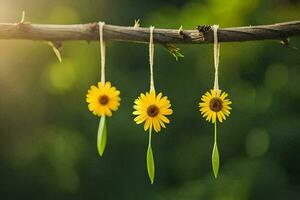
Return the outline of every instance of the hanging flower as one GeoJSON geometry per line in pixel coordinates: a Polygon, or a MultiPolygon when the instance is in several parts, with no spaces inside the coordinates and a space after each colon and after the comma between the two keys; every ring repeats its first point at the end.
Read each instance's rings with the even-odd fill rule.
{"type": "Polygon", "coordinates": [[[211,89],[210,92],[206,92],[201,98],[202,102],[199,103],[200,111],[204,119],[205,117],[207,122],[212,122],[214,125],[214,144],[212,154],[212,166],[215,179],[216,177],[217,179],[219,168],[219,152],[217,142],[217,121],[222,122],[229,116],[231,108],[229,105],[232,103],[228,98],[227,100],[228,94],[225,92],[223,92],[217,88],[215,89],[211,89]]]}
{"type": "Polygon", "coordinates": [[[215,123],[218,118],[218,122],[223,122],[221,121],[226,120],[226,116],[228,117],[230,113],[231,107],[229,106],[232,102],[228,99],[225,98],[229,95],[225,92],[220,91],[222,90],[214,91],[216,90],[210,90],[210,92],[206,92],[201,99],[203,101],[199,103],[200,110],[199,110],[203,116],[209,122],[215,123]]]}
{"type": "Polygon", "coordinates": [[[204,118],[206,118],[206,121],[214,123],[214,142],[212,154],[212,165],[214,176],[217,179],[219,168],[220,159],[219,156],[219,152],[217,142],[217,121],[222,122],[229,116],[231,108],[229,105],[232,103],[229,99],[225,98],[229,95],[225,92],[223,92],[219,89],[218,72],[219,65],[220,49],[220,45],[218,42],[218,25],[214,25],[212,26],[214,38],[214,65],[215,71],[214,84],[214,88],[204,94],[201,99],[203,101],[199,103],[199,110],[204,118]]]}
{"type": "Polygon", "coordinates": [[[150,93],[146,92],[146,94],[141,93],[141,95],[134,101],[135,105],[133,106],[135,110],[132,114],[137,115],[134,120],[137,124],[141,124],[141,123],[145,122],[144,126],[144,130],[147,131],[148,129],[152,130],[152,126],[156,132],[160,132],[161,131],[161,127],[166,128],[165,123],[169,123],[170,122],[166,115],[170,115],[173,113],[170,102],[167,96],[162,97],[162,93],[156,94],[154,90],[150,90],[150,93]]]}
{"type": "Polygon", "coordinates": [[[120,100],[121,100],[119,96],[120,95],[120,91],[115,88],[117,87],[112,87],[110,82],[106,82],[105,84],[98,82],[97,86],[92,85],[88,91],[88,93],[86,96],[86,102],[88,103],[88,107],[91,112],[95,115],[100,116],[106,116],[111,117],[112,115],[112,111],[116,111],[118,108],[120,104],[120,100]]]}
{"type": "Polygon", "coordinates": [[[171,115],[174,111],[170,108],[171,106],[170,102],[167,96],[163,97],[162,93],[156,94],[154,84],[153,68],[154,60],[154,45],[153,36],[154,26],[151,26],[150,29],[149,52],[150,77],[150,93],[146,92],[146,94],[142,93],[140,95],[134,102],[134,106],[133,107],[135,110],[132,115],[137,115],[133,120],[138,124],[144,123],[144,129],[145,131],[149,130],[149,135],[147,153],[146,158],[147,170],[149,178],[152,184],[154,183],[155,171],[155,165],[151,142],[152,140],[152,132],[153,128],[156,133],[161,132],[161,127],[166,128],[165,124],[170,122],[166,115],[171,115]]]}

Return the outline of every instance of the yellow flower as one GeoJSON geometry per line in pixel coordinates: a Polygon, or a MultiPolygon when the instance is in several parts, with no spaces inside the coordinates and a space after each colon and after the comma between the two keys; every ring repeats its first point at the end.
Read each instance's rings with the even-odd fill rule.
{"type": "Polygon", "coordinates": [[[105,84],[98,82],[98,87],[92,85],[88,91],[88,93],[86,96],[86,101],[88,104],[88,109],[95,115],[100,116],[104,116],[104,115],[108,116],[112,116],[112,111],[116,111],[118,108],[120,104],[120,100],[121,100],[119,96],[120,95],[120,91],[115,88],[117,87],[112,87],[110,82],[106,82],[105,84]]]}
{"type": "Polygon", "coordinates": [[[202,102],[199,103],[200,111],[203,116],[208,122],[212,121],[212,123],[215,123],[217,119],[221,122],[226,119],[226,115],[228,117],[230,113],[231,107],[229,106],[232,102],[228,99],[225,98],[229,95],[225,92],[222,93],[221,89],[216,92],[217,91],[212,90],[209,91],[211,92],[207,92],[201,97],[202,102]]]}
{"type": "Polygon", "coordinates": [[[136,110],[132,114],[137,115],[134,120],[137,124],[141,124],[141,123],[145,122],[144,126],[144,130],[147,131],[148,129],[152,130],[152,126],[157,133],[161,130],[161,127],[166,128],[165,123],[169,123],[170,122],[168,118],[164,115],[170,115],[173,113],[170,102],[167,96],[162,97],[162,93],[159,93],[156,97],[156,94],[154,90],[150,90],[150,92],[145,94],[141,93],[139,97],[134,101],[135,105],[132,107],[136,110]]]}

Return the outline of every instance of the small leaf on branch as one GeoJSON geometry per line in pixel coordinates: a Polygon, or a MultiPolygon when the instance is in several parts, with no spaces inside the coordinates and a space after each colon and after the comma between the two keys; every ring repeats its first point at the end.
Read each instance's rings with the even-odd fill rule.
{"type": "Polygon", "coordinates": [[[182,24],[178,30],[178,34],[181,35],[182,35],[183,29],[183,27],[182,24]]]}
{"type": "Polygon", "coordinates": [[[60,42],[48,42],[48,43],[52,48],[60,63],[61,62],[62,62],[61,52],[62,48],[62,43],[60,42]]]}
{"type": "Polygon", "coordinates": [[[179,58],[183,58],[185,56],[179,51],[181,51],[180,48],[177,47],[173,44],[172,44],[167,43],[163,45],[167,48],[168,52],[169,50],[169,54],[170,52],[176,60],[177,62],[179,58]]]}
{"type": "Polygon", "coordinates": [[[134,23],[134,28],[139,28],[140,26],[140,19],[136,19],[134,23]]]}
{"type": "Polygon", "coordinates": [[[22,25],[25,21],[25,11],[23,9],[22,13],[22,17],[20,22],[22,25]]]}

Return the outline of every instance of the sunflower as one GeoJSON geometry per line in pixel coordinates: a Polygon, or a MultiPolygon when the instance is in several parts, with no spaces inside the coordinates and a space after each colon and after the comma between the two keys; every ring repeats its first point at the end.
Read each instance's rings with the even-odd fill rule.
{"type": "Polygon", "coordinates": [[[156,96],[155,90],[150,90],[150,93],[146,92],[146,94],[141,93],[139,97],[134,101],[135,105],[132,107],[136,110],[132,114],[137,115],[134,120],[137,124],[141,124],[141,123],[145,122],[144,126],[144,130],[147,131],[148,129],[152,130],[152,126],[156,132],[160,132],[161,128],[161,127],[166,128],[165,123],[169,123],[170,122],[168,118],[164,115],[170,115],[174,112],[173,111],[170,107],[171,107],[170,101],[169,101],[167,96],[162,97],[162,93],[160,93],[156,96]]]}
{"type": "Polygon", "coordinates": [[[104,115],[108,116],[112,116],[112,111],[116,111],[118,108],[120,104],[120,100],[121,100],[119,96],[120,95],[120,91],[115,88],[117,87],[112,87],[110,82],[106,82],[105,84],[98,82],[97,86],[92,85],[88,91],[87,95],[86,96],[86,101],[88,104],[88,109],[95,115],[100,116],[104,116],[104,115]]]}
{"type": "Polygon", "coordinates": [[[208,122],[212,121],[212,123],[215,123],[217,119],[221,122],[226,119],[226,115],[228,117],[230,113],[231,107],[229,106],[232,102],[228,99],[225,98],[229,95],[225,92],[220,91],[222,90],[214,91],[216,90],[210,90],[210,92],[206,92],[201,98],[202,102],[199,103],[200,111],[203,116],[208,122]]]}

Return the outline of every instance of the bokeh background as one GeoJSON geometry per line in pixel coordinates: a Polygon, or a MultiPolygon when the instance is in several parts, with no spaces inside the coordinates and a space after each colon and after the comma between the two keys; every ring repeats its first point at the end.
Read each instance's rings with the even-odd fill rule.
{"type": "MultiPolygon", "coordinates": [[[[262,199],[300,199],[300,193],[300,122],[300,58],[300,52],[292,47],[300,47],[300,38],[291,38],[291,47],[285,47],[277,41],[268,41],[221,44],[220,86],[229,93],[234,106],[231,117],[219,126],[219,149],[221,158],[219,178],[214,180],[211,167],[211,154],[213,143],[213,126],[201,118],[197,105],[202,94],[213,86],[213,45],[179,45],[185,57],[177,61],[161,46],[156,46],[154,71],[156,88],[170,97],[174,113],[171,117],[171,124],[159,134],[153,136],[153,147],[156,164],[155,184],[151,185],[147,176],[145,158],[148,138],[142,127],[133,123],[132,104],[139,93],[149,89],[148,45],[143,44],[107,42],[107,78],[121,90],[122,100],[121,108],[108,121],[108,143],[104,156],[99,158],[96,147],[96,136],[99,120],[88,111],[85,100],[86,90],[100,79],[99,55],[98,42],[63,42],[63,62],[59,63],[52,50],[45,42],[14,40],[0,40],[0,199],[6,200],[17,199],[44,200],[109,199],[193,200],[204,199],[233,200],[262,199]]],[[[300,19],[300,3],[296,0],[254,0],[248,1],[198,0],[133,0],[127,1],[113,0],[0,0],[0,22],[16,22],[20,20],[22,10],[26,10],[26,20],[35,23],[50,23],[65,24],[95,22],[100,20],[119,25],[133,25],[135,19],[140,19],[142,26],[154,25],[158,27],[192,29],[201,24],[219,24],[224,27],[275,23],[300,19]]]]}

